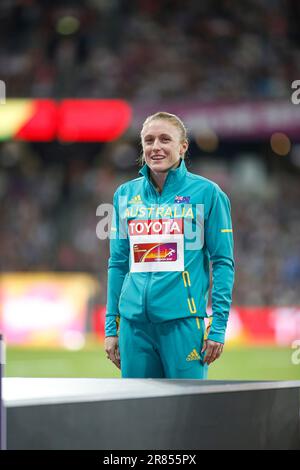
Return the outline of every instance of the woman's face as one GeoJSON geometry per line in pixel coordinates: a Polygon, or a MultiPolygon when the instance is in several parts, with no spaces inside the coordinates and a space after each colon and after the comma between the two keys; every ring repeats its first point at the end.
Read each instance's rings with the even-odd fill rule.
{"type": "Polygon", "coordinates": [[[180,130],[173,124],[167,120],[155,119],[144,126],[142,133],[142,142],[144,158],[146,163],[153,172],[166,172],[177,166],[180,159],[184,154],[188,147],[187,141],[181,141],[180,130]]]}

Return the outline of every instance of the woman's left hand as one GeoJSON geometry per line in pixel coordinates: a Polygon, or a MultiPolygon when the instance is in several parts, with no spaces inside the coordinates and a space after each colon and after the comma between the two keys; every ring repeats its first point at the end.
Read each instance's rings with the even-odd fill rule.
{"type": "Polygon", "coordinates": [[[201,354],[205,352],[205,356],[203,362],[208,364],[209,365],[217,359],[219,358],[222,353],[224,344],[210,340],[206,339],[208,340],[204,340],[204,345],[201,351],[201,354]]]}

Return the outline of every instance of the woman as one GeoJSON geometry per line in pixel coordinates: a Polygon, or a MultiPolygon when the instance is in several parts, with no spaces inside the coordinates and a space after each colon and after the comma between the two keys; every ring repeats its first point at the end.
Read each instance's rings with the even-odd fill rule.
{"type": "Polygon", "coordinates": [[[114,217],[111,230],[111,253],[108,269],[108,289],[105,349],[108,357],[121,371],[123,378],[206,378],[208,365],[222,354],[234,277],[233,241],[229,199],[215,183],[187,171],[184,160],[188,145],[186,128],[177,116],[164,112],[160,112],[146,118],[141,133],[144,165],[140,172],[141,176],[120,186],[114,195],[114,217]],[[210,328],[205,332],[205,319],[209,288],[209,262],[212,262],[212,314],[210,328]]]}

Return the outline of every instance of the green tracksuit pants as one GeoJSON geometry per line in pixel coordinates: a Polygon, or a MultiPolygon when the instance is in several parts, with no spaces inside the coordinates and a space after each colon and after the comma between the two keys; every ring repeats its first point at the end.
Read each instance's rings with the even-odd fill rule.
{"type": "Polygon", "coordinates": [[[138,322],[129,321],[125,317],[121,317],[119,331],[119,344],[121,363],[121,368],[122,378],[158,378],[181,379],[206,379],[208,366],[203,363],[204,353],[200,353],[203,346],[205,328],[205,324],[203,318],[191,317],[167,321],[162,323],[138,322]]]}

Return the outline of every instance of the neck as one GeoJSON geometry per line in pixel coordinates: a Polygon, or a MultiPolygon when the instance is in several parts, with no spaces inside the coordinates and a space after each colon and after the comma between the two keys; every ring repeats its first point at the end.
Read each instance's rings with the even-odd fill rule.
{"type": "Polygon", "coordinates": [[[180,160],[178,163],[164,172],[155,172],[151,170],[150,171],[150,177],[155,187],[158,191],[160,193],[162,192],[167,176],[170,170],[173,169],[177,168],[180,164],[180,160]]]}
{"type": "Polygon", "coordinates": [[[168,173],[169,172],[153,172],[151,169],[150,172],[150,176],[153,183],[153,184],[159,193],[161,193],[163,189],[168,173]]]}

